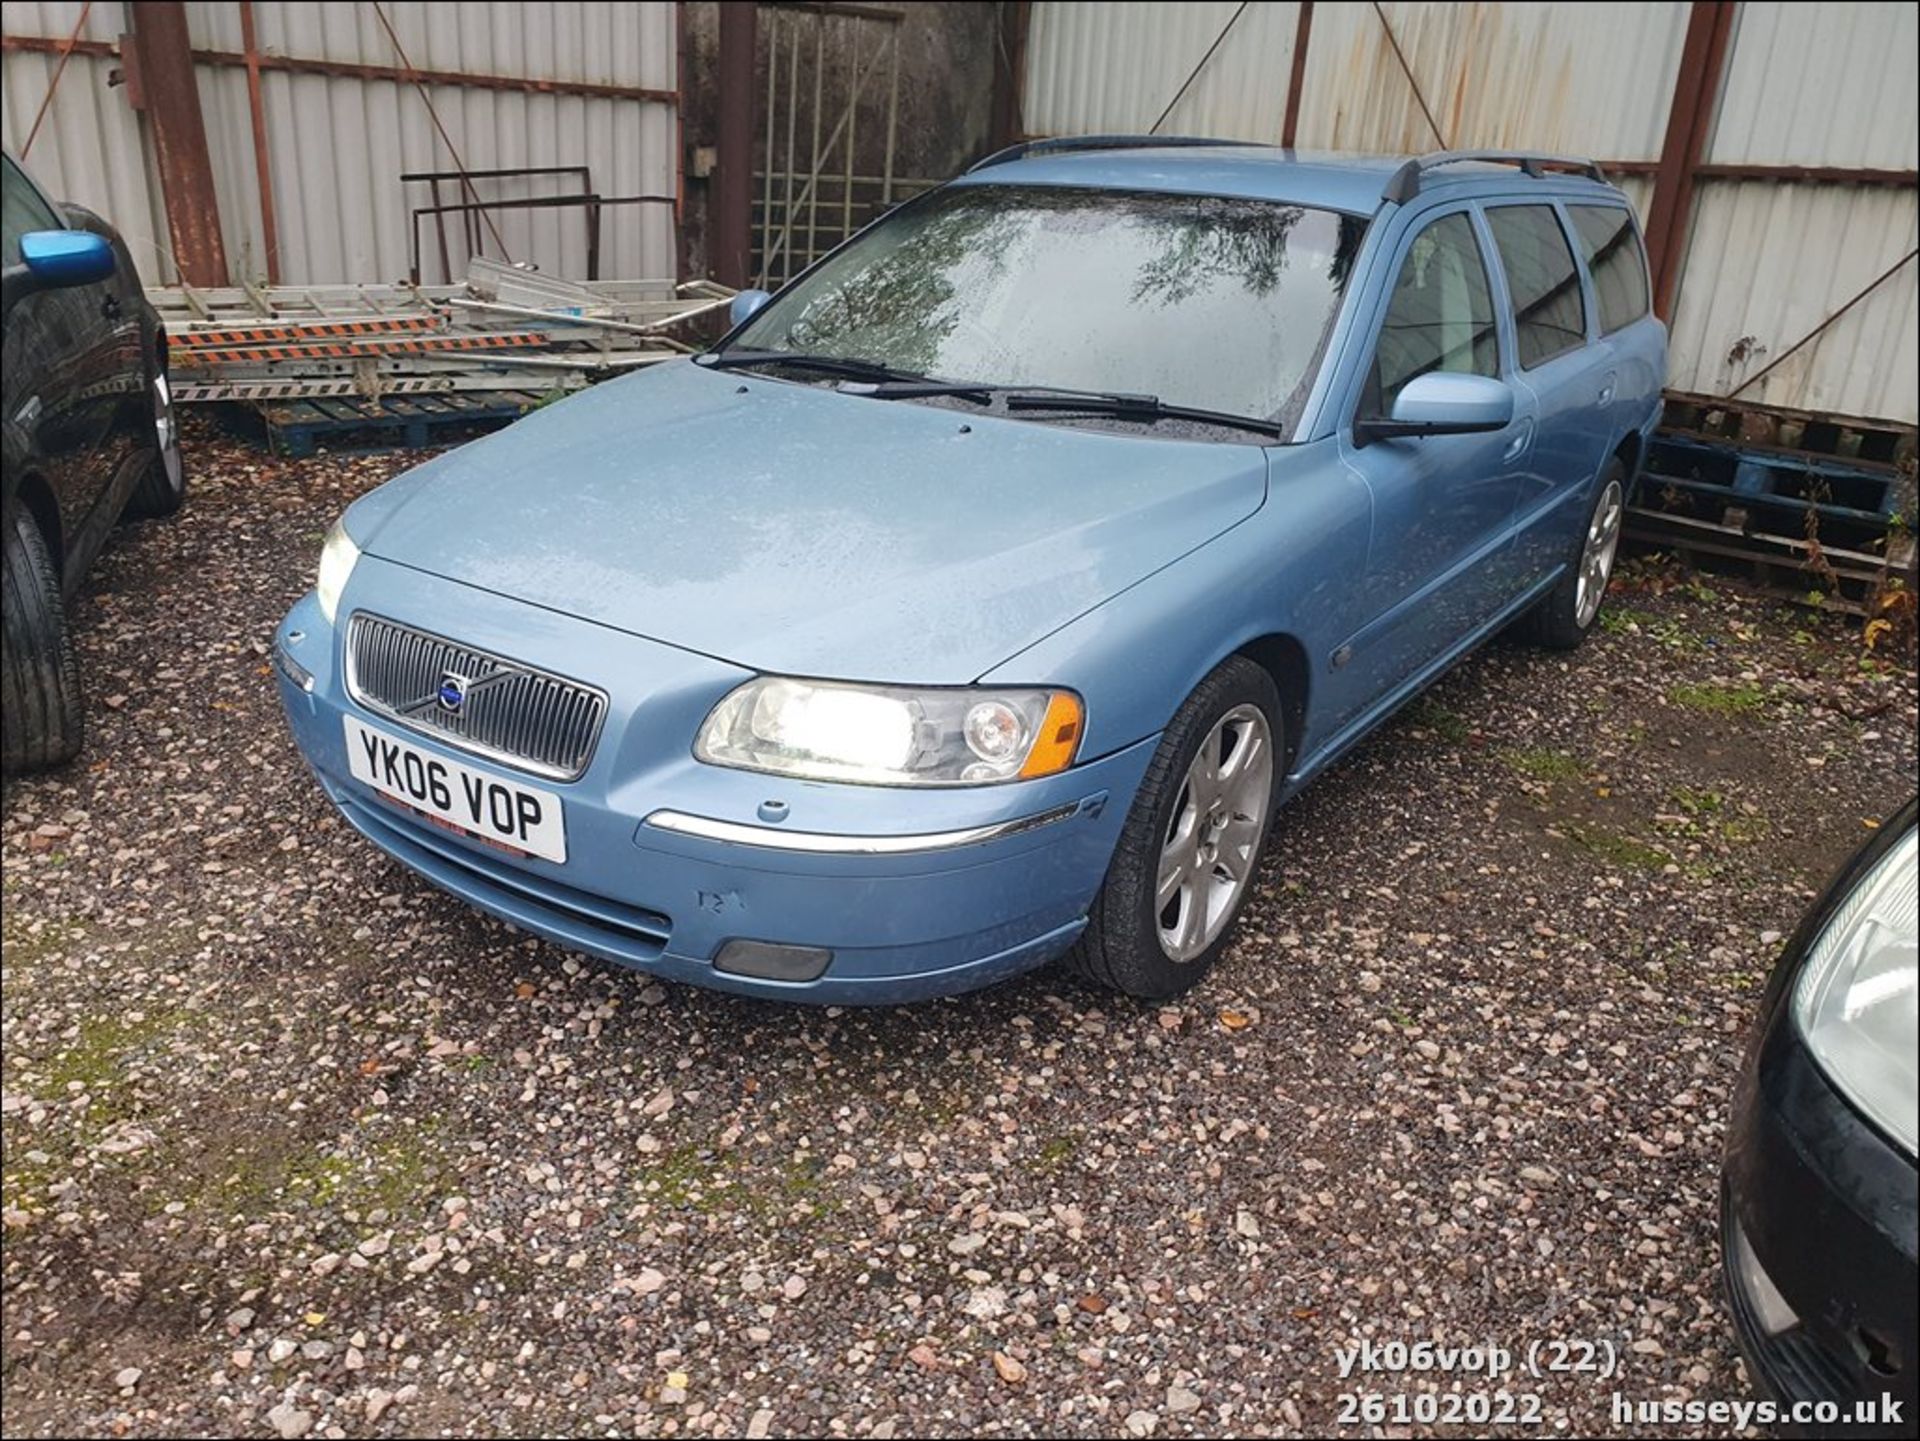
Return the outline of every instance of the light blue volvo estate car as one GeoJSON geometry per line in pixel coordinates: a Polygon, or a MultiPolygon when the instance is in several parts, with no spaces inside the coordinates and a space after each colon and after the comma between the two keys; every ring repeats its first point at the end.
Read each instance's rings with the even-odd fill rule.
{"type": "Polygon", "coordinates": [[[325,542],[317,583],[280,626],[274,652],[294,736],[334,805],[372,843],[446,890],[557,943],[681,981],[796,1001],[890,1003],[960,992],[1056,959],[1129,995],[1166,998],[1196,983],[1227,947],[1279,805],[1481,641],[1518,621],[1548,647],[1574,647],[1594,623],[1615,557],[1626,489],[1660,412],[1666,347],[1632,210],[1592,164],[1504,153],[1337,159],[1208,142],[1100,137],[1019,146],[893,211],[772,296],[742,293],[729,335],[712,351],[598,386],[419,467],[355,502],[325,542]]]}

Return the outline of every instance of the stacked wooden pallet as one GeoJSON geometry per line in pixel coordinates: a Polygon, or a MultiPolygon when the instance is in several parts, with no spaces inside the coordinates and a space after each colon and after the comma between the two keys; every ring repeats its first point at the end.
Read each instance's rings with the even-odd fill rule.
{"type": "Polygon", "coordinates": [[[1735,564],[1778,593],[1854,614],[1869,614],[1889,585],[1913,589],[1915,566],[1915,430],[1911,427],[1823,417],[1688,395],[1670,395],[1662,428],[1649,449],[1628,515],[1628,537],[1693,559],[1735,564]]]}

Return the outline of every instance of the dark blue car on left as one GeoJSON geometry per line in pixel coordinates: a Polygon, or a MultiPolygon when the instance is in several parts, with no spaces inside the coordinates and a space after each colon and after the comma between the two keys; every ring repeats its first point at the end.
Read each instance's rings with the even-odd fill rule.
{"type": "Polygon", "coordinates": [[[0,661],[0,712],[4,717],[4,769],[8,774],[62,764],[80,752],[84,726],[82,687],[63,607],[122,515],[159,516],[174,513],[184,501],[185,479],[168,376],[165,334],[122,240],[110,225],[82,207],[52,202],[11,155],[0,155],[0,325],[4,325],[4,354],[0,374],[0,472],[4,485],[3,657],[0,661]]]}

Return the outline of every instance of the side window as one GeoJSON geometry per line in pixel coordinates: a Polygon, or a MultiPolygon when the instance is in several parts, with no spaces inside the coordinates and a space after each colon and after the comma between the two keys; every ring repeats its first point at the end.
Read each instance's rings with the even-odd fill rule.
{"type": "Polygon", "coordinates": [[[1606,206],[1568,206],[1568,211],[1578,236],[1597,297],[1601,334],[1609,334],[1646,315],[1649,309],[1647,273],[1643,248],[1629,211],[1623,208],[1606,206]]]}
{"type": "Polygon", "coordinates": [[[1586,322],[1583,299],[1573,255],[1553,209],[1539,204],[1489,207],[1486,213],[1508,282],[1515,315],[1518,357],[1521,368],[1530,369],[1585,342],[1586,322]]]}
{"type": "Polygon", "coordinates": [[[20,262],[20,237],[32,231],[64,228],[62,222],[45,204],[22,170],[8,157],[0,161],[0,258],[8,267],[20,262]]]}
{"type": "Polygon", "coordinates": [[[1497,335],[1488,274],[1471,221],[1466,214],[1451,214],[1434,221],[1416,236],[1402,264],[1382,325],[1361,409],[1362,415],[1387,416],[1401,389],[1415,377],[1431,372],[1469,373],[1495,377],[1499,374],[1497,335]]]}

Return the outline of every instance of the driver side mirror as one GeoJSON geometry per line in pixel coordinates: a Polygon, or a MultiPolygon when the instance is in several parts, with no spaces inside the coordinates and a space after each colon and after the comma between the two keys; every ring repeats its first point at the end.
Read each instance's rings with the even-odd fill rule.
{"type": "Polygon", "coordinates": [[[767,291],[759,289],[749,289],[738,292],[732,299],[729,310],[729,318],[731,325],[736,327],[744,323],[760,310],[770,301],[771,297],[767,291]]]}
{"type": "Polygon", "coordinates": [[[90,284],[109,278],[117,267],[113,245],[103,236],[86,230],[48,230],[29,232],[19,237],[21,263],[7,267],[4,277],[4,305],[7,310],[28,295],[39,291],[90,284]]]}
{"type": "Polygon", "coordinates": [[[1355,426],[1355,443],[1363,446],[1379,440],[1437,435],[1498,432],[1513,422],[1514,394],[1504,380],[1473,374],[1429,372],[1411,379],[1398,393],[1389,417],[1357,420],[1355,426]]]}

